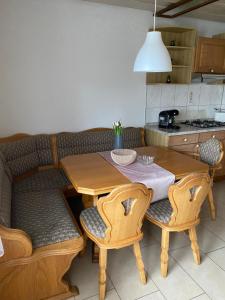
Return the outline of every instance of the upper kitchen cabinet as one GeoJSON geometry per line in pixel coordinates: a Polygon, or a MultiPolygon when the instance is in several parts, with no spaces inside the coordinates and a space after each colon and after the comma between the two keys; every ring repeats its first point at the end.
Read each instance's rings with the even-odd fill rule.
{"type": "Polygon", "coordinates": [[[200,37],[198,40],[195,59],[195,63],[194,72],[201,73],[206,73],[225,74],[225,39],[200,37]]]}
{"type": "Polygon", "coordinates": [[[169,75],[170,77],[171,83],[179,83],[183,84],[192,82],[191,81],[193,69],[196,40],[197,33],[195,29],[176,27],[163,27],[155,29],[162,33],[162,39],[170,54],[172,62],[172,72],[168,73],[147,73],[146,80],[146,84],[162,83],[166,83],[169,75]]]}

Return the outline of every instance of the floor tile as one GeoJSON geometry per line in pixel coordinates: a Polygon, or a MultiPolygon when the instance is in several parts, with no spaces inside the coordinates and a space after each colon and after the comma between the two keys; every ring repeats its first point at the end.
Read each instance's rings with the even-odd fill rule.
{"type": "Polygon", "coordinates": [[[225,271],[225,248],[221,248],[223,249],[220,249],[210,253],[208,253],[208,256],[219,266],[225,271]]]}
{"type": "Polygon", "coordinates": [[[147,295],[143,297],[138,299],[139,300],[165,300],[165,299],[161,293],[162,292],[158,291],[156,292],[155,292],[149,295],[147,295]]]}
{"type": "Polygon", "coordinates": [[[154,282],[161,292],[167,299],[176,300],[188,300],[203,293],[203,290],[199,288],[199,286],[193,281],[191,277],[186,274],[183,270],[175,261],[172,257],[169,257],[169,269],[168,276],[165,278],[162,277],[160,273],[160,254],[161,250],[159,245],[153,245],[155,246],[146,247],[142,249],[143,256],[145,267],[154,282]]]}
{"type": "MultiPolygon", "coordinates": [[[[184,247],[190,244],[189,237],[183,232],[173,232],[171,233],[170,234],[170,244],[169,249],[172,250],[184,247]]],[[[150,233],[156,241],[158,241],[159,244],[161,244],[161,228],[153,224],[149,224],[151,225],[150,230],[149,228],[150,233]]]]}
{"type": "Polygon", "coordinates": [[[110,279],[111,279],[116,290],[122,300],[131,300],[139,298],[143,296],[151,293],[158,290],[157,288],[150,278],[145,286],[140,282],[138,268],[137,270],[135,258],[128,247],[118,250],[114,250],[110,251],[109,255],[108,264],[108,272],[110,279]]]}
{"type": "Polygon", "coordinates": [[[197,297],[193,298],[193,300],[211,300],[211,298],[205,294],[203,294],[197,297]]]}
{"type": "MultiPolygon", "coordinates": [[[[119,296],[117,295],[119,294],[117,294],[115,289],[111,290],[106,293],[105,300],[120,300],[119,296]]],[[[99,296],[97,295],[94,296],[87,299],[88,300],[99,300],[99,296]]]]}
{"type": "Polygon", "coordinates": [[[210,231],[218,237],[225,241],[225,220],[219,217],[217,217],[215,221],[211,221],[203,220],[202,224],[210,231]]]}
{"type": "Polygon", "coordinates": [[[188,247],[172,251],[172,255],[176,260],[182,267],[198,284],[206,293],[211,299],[216,300],[225,300],[225,272],[210,259],[209,257],[202,255],[202,261],[200,265],[196,265],[193,260],[192,251],[188,247]]]}
{"type": "MultiPolygon", "coordinates": [[[[79,256],[75,258],[70,269],[69,273],[70,279],[72,284],[76,285],[79,289],[80,295],[76,297],[76,300],[81,300],[98,294],[98,281],[99,265],[95,263],[92,263],[91,258],[91,251],[90,242],[87,251],[83,256],[79,256]]],[[[113,288],[111,281],[108,277],[107,279],[107,290],[109,290],[113,288]]]]}
{"type": "Polygon", "coordinates": [[[225,241],[224,241],[216,236],[215,234],[211,232],[204,226],[200,224],[201,225],[197,226],[197,233],[198,243],[201,250],[205,253],[219,249],[223,247],[225,247],[225,241]]]}

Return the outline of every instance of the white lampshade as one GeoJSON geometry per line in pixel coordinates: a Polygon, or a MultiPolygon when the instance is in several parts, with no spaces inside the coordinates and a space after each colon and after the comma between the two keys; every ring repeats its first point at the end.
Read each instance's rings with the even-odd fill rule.
{"type": "Polygon", "coordinates": [[[172,67],[171,60],[169,53],[162,40],[161,33],[162,32],[155,31],[151,31],[153,32],[148,32],[147,35],[146,39],[136,58],[134,65],[134,72],[170,72],[172,71],[172,67]]]}

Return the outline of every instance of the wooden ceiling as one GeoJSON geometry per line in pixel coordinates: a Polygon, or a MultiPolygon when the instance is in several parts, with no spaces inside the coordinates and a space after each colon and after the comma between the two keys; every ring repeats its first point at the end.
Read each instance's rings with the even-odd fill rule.
{"type": "MultiPolygon", "coordinates": [[[[215,21],[224,22],[225,24],[225,0],[220,0],[216,2],[215,2],[183,15],[185,17],[191,17],[208,20],[215,21]]],[[[88,1],[120,6],[140,9],[153,11],[154,9],[154,0],[88,0],[88,1]]],[[[161,10],[167,6],[172,3],[175,3],[179,0],[157,0],[157,11],[161,10]]]]}

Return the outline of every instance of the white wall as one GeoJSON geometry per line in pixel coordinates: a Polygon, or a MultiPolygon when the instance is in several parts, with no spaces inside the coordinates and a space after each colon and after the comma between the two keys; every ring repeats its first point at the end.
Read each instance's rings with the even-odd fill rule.
{"type": "MultiPolygon", "coordinates": [[[[35,133],[40,132],[75,131],[93,127],[105,126],[110,127],[113,121],[121,119],[124,125],[143,126],[145,121],[145,104],[146,98],[145,75],[131,72],[135,57],[148,29],[152,24],[152,16],[150,12],[75,0],[0,0],[0,136],[21,132],[35,133]]],[[[174,22],[184,25],[192,25],[200,28],[205,35],[214,34],[225,31],[224,24],[187,19],[178,19],[174,22]]]]}

